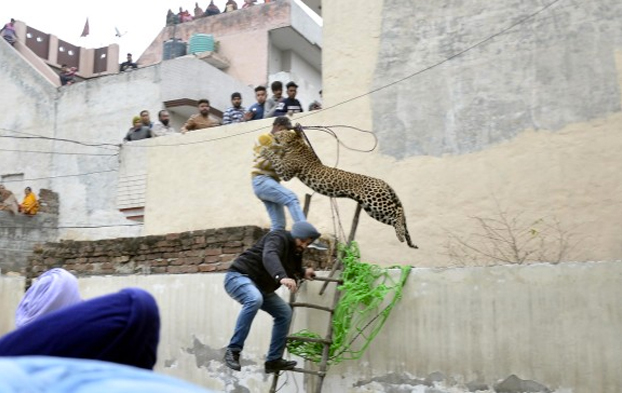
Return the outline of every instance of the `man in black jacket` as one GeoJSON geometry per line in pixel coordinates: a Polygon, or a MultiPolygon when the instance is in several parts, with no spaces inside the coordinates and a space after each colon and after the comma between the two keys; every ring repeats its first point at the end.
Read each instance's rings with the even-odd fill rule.
{"type": "Polygon", "coordinates": [[[285,348],[287,335],[292,315],[291,306],[280,297],[274,291],[284,284],[293,294],[297,289],[297,280],[303,278],[311,281],[315,276],[314,269],[302,267],[302,254],[309,244],[320,237],[320,233],[307,221],[299,221],[293,225],[291,232],[280,230],[271,231],[250,248],[245,251],[234,261],[225,277],[224,286],[228,294],[242,305],[236,324],[234,333],[227,348],[225,359],[227,366],[237,371],[241,370],[239,358],[254,318],[260,309],[270,314],[274,319],[271,342],[265,365],[265,372],[270,373],[294,369],[296,361],[288,361],[282,358],[285,348]]]}

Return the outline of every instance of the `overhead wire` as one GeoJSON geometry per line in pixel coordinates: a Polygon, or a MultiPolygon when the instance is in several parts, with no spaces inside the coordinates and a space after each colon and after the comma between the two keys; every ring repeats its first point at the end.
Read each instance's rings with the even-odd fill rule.
{"type": "Polygon", "coordinates": [[[120,144],[116,144],[103,142],[95,142],[93,143],[80,141],[72,139],[51,137],[35,134],[18,131],[4,128],[0,128],[0,131],[3,131],[25,135],[27,136],[4,135],[0,135],[0,138],[22,139],[29,140],[38,139],[59,142],[71,143],[88,147],[103,148],[109,150],[108,147],[112,147],[116,149],[119,149],[120,144]]]}
{"type": "MultiPolygon", "coordinates": [[[[534,18],[562,0],[553,0],[536,11],[525,16],[497,32],[438,62],[396,80],[364,93],[350,98],[327,107],[298,116],[297,120],[318,114],[341,106],[383,90],[433,69],[461,56],[524,23],[534,18]]],[[[352,126],[344,125],[337,126],[308,126],[303,128],[322,131],[333,135],[337,140],[338,144],[354,151],[373,151],[377,145],[377,137],[372,131],[362,130],[352,126]],[[375,140],[372,149],[365,150],[350,148],[343,143],[330,127],[335,128],[342,127],[354,129],[372,134],[375,140]]],[[[145,148],[192,145],[207,143],[252,133],[272,127],[267,125],[247,131],[230,135],[193,142],[169,144],[163,144],[147,146],[123,145],[132,148],[145,148]]],[[[63,138],[56,138],[30,134],[34,136],[22,137],[0,135],[0,137],[20,139],[39,139],[71,143],[92,147],[103,148],[113,146],[120,149],[120,145],[105,143],[89,143],[63,138]]],[[[77,153],[37,151],[10,149],[0,149],[0,151],[66,155],[85,156],[117,156],[118,154],[77,153]]],[[[115,171],[114,170],[89,173],[44,177],[32,179],[16,180],[21,181],[37,180],[61,177],[82,176],[115,171]]],[[[6,131],[28,135],[27,133],[0,128],[6,131]]],[[[339,161],[339,149],[336,160],[339,161]]],[[[5,182],[13,182],[9,180],[5,182]]]]}
{"type": "MultiPolygon", "coordinates": [[[[306,118],[341,106],[378,92],[405,81],[442,65],[454,59],[459,57],[509,31],[518,26],[534,18],[557,3],[562,0],[554,0],[535,11],[519,19],[515,22],[487,37],[439,61],[417,71],[391,82],[366,92],[321,109],[304,113],[297,116],[296,120],[306,118]]],[[[128,147],[135,148],[148,148],[195,145],[235,137],[252,133],[265,129],[268,129],[272,126],[266,125],[251,130],[229,135],[214,138],[191,142],[168,144],[163,144],[144,146],[129,145],[128,147]]]]}

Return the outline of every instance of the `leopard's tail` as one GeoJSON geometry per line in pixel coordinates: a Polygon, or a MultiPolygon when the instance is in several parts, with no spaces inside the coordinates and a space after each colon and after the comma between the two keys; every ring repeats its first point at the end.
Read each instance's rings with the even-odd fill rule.
{"type": "Polygon", "coordinates": [[[402,242],[406,241],[409,247],[416,249],[418,249],[417,245],[413,244],[407,226],[403,206],[399,203],[398,211],[395,223],[395,228],[398,239],[402,242]]]}

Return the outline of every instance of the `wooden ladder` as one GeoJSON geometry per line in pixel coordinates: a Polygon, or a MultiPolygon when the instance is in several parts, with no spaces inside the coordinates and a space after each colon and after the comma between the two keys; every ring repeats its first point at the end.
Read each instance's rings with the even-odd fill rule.
{"type": "MultiPolygon", "coordinates": [[[[327,307],[311,303],[296,302],[296,294],[290,294],[290,305],[294,310],[297,308],[309,308],[324,311],[330,314],[327,331],[326,335],[322,338],[314,338],[291,336],[286,337],[288,341],[297,341],[319,343],[323,344],[322,358],[319,364],[319,370],[315,370],[303,368],[295,368],[287,371],[297,372],[317,376],[319,381],[315,387],[315,393],[321,393],[323,382],[327,372],[329,364],[330,348],[332,344],[333,328],[333,315],[340,298],[341,291],[335,288],[332,305],[327,307]]],[[[341,254],[334,261],[329,277],[316,277],[314,281],[322,281],[323,284],[319,294],[323,295],[330,282],[340,286],[344,281],[340,278],[333,278],[341,266],[341,254]]],[[[358,204],[354,216],[350,233],[348,239],[348,245],[352,242],[355,236],[356,231],[361,210],[361,205],[358,204]]],[[[270,393],[276,393],[280,372],[274,373],[270,393]]],[[[310,203],[310,196],[307,194],[305,199],[304,212],[306,217],[308,212],[310,203]]]]}

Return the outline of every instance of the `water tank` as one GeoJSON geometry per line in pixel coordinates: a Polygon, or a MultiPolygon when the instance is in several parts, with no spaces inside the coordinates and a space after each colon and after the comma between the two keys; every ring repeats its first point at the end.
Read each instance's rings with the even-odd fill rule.
{"type": "Polygon", "coordinates": [[[167,60],[186,55],[187,47],[186,43],[178,39],[169,40],[164,42],[163,53],[163,60],[167,60]]]}
{"type": "Polygon", "coordinates": [[[214,38],[212,34],[194,34],[191,38],[189,42],[189,52],[192,54],[211,51],[210,52],[214,51],[214,38]]]}

